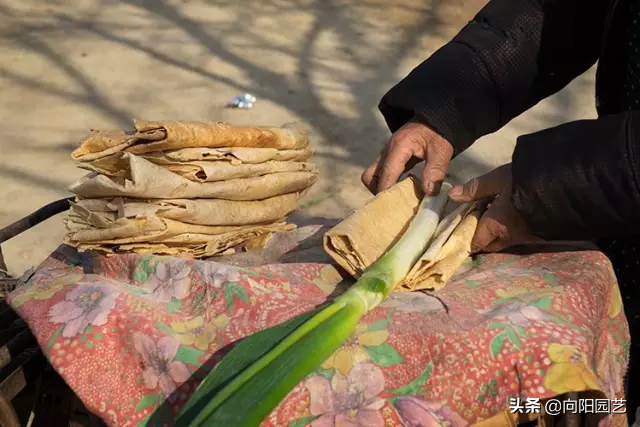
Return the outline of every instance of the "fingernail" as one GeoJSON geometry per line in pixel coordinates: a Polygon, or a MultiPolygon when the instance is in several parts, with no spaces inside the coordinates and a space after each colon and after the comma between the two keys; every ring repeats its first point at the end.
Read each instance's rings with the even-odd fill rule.
{"type": "Polygon", "coordinates": [[[426,190],[428,194],[432,194],[434,192],[435,188],[435,183],[431,181],[429,181],[426,186],[426,190]]]}
{"type": "Polygon", "coordinates": [[[463,193],[463,188],[460,186],[455,186],[450,192],[449,194],[452,196],[461,196],[463,193]]]}
{"type": "Polygon", "coordinates": [[[433,186],[432,193],[434,195],[439,194],[441,189],[442,183],[441,181],[435,181],[437,182],[432,182],[433,186]]]}

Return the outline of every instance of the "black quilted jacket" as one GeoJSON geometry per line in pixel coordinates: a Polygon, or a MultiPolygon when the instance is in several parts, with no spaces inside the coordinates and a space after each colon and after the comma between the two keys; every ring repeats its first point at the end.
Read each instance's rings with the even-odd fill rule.
{"type": "MultiPolygon", "coordinates": [[[[491,0],[457,36],[415,69],[384,96],[379,107],[392,132],[416,115],[452,143],[458,155],[478,138],[498,130],[511,120],[543,99],[560,90],[599,60],[596,86],[599,119],[576,121],[519,138],[513,156],[513,200],[534,233],[547,239],[595,239],[640,233],[640,109],[640,77],[637,90],[629,95],[629,89],[640,75],[633,76],[628,63],[639,60],[632,53],[640,48],[629,40],[629,28],[640,30],[640,16],[631,17],[631,9],[620,11],[621,5],[608,0],[491,0]]],[[[618,0],[628,5],[639,0],[618,0]]]]}

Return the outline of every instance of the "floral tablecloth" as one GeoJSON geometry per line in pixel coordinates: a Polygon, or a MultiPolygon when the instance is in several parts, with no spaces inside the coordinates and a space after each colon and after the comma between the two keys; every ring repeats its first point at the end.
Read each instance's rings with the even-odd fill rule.
{"type": "MultiPolygon", "coordinates": [[[[436,293],[395,293],[364,318],[353,337],[309,377],[299,384],[264,422],[263,426],[370,427],[451,425],[460,427],[493,417],[508,407],[509,398],[548,398],[572,391],[593,390],[591,397],[623,399],[623,379],[630,340],[618,289],[609,262],[600,252],[554,248],[539,253],[480,255],[462,269],[444,289],[436,293]]],[[[169,425],[195,387],[234,343],[252,333],[281,323],[337,295],[346,284],[321,249],[321,237],[330,223],[307,226],[275,236],[266,250],[205,261],[129,254],[105,257],[81,253],[62,245],[36,271],[26,285],[10,294],[10,303],[28,323],[49,361],[88,407],[113,426],[169,425]]],[[[625,425],[625,414],[602,415],[600,425],[625,425]]]]}

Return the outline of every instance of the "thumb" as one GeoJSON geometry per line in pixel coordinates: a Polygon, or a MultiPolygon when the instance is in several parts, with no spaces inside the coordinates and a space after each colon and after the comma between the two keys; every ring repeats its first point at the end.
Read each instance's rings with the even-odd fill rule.
{"type": "Polygon", "coordinates": [[[449,195],[452,200],[459,202],[469,202],[497,195],[511,180],[511,164],[506,164],[495,169],[479,177],[476,177],[470,180],[462,186],[456,186],[450,191],[449,195]]]}

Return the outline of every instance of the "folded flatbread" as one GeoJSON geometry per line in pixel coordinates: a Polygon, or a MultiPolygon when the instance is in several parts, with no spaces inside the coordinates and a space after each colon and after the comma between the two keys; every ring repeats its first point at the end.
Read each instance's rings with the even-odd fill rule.
{"type": "Polygon", "coordinates": [[[419,275],[426,269],[432,265],[434,261],[438,259],[444,246],[460,224],[473,207],[471,203],[467,203],[458,206],[455,210],[440,221],[437,227],[426,251],[415,264],[411,270],[407,275],[405,282],[419,275]]]}
{"type": "Polygon", "coordinates": [[[114,197],[119,196],[131,198],[159,199],[206,198],[230,200],[259,200],[284,194],[299,192],[308,188],[318,180],[318,171],[314,169],[302,172],[288,172],[274,173],[256,177],[232,179],[221,182],[193,182],[147,160],[129,153],[123,153],[123,160],[125,168],[123,176],[111,177],[96,173],[91,173],[70,186],[69,190],[74,194],[87,198],[114,197]]]}
{"type": "Polygon", "coordinates": [[[115,210],[111,212],[93,212],[83,207],[82,202],[72,203],[70,213],[64,221],[68,231],[64,242],[75,246],[80,243],[95,242],[118,244],[136,242],[160,241],[180,235],[193,235],[208,236],[228,233],[252,228],[269,227],[284,223],[281,217],[275,221],[252,224],[234,225],[212,225],[192,224],[161,217],[154,209],[154,205],[147,205],[150,209],[143,209],[137,205],[132,209],[126,209],[122,199],[106,204],[115,210]]]}
{"type": "Polygon", "coordinates": [[[175,150],[161,151],[142,154],[141,156],[154,163],[161,165],[163,161],[178,162],[203,161],[228,161],[233,164],[254,164],[263,163],[269,161],[288,161],[303,162],[309,160],[313,153],[312,145],[306,147],[301,149],[281,150],[273,148],[226,147],[220,148],[187,148],[175,150]]]}
{"type": "Polygon", "coordinates": [[[463,215],[457,212],[456,217],[461,219],[453,229],[447,239],[436,239],[396,290],[414,291],[419,290],[435,290],[443,288],[449,280],[471,254],[471,243],[482,211],[478,209],[470,210],[463,206],[467,212],[463,215]]]}
{"type": "MultiPolygon", "coordinates": [[[[405,231],[416,212],[422,198],[422,194],[417,178],[409,177],[387,190],[379,194],[324,235],[324,250],[341,266],[354,277],[358,277],[394,245],[405,231]]],[[[438,289],[444,286],[469,256],[471,242],[483,208],[474,204],[464,204],[457,207],[441,220],[427,249],[403,281],[396,287],[396,291],[407,291],[429,289],[438,289]]]]}
{"type": "Polygon", "coordinates": [[[172,121],[154,121],[134,120],[135,131],[127,132],[119,130],[99,131],[93,131],[72,154],[73,159],[81,161],[90,161],[105,157],[124,150],[137,154],[159,151],[201,147],[211,148],[222,147],[244,147],[273,148],[279,150],[293,150],[304,149],[308,144],[308,133],[293,124],[285,125],[280,128],[275,128],[252,126],[239,126],[226,123],[215,123],[172,121]]]}
{"type": "MultiPolygon", "coordinates": [[[[264,230],[273,231],[288,229],[289,225],[282,221],[277,223],[239,226],[207,226],[188,224],[156,217],[139,217],[131,219],[127,218],[119,220],[120,226],[108,228],[95,228],[87,227],[71,231],[64,237],[64,242],[73,246],[90,243],[111,244],[121,244],[148,242],[197,243],[206,243],[223,235],[230,235],[234,233],[243,234],[247,232],[260,232],[264,230]]],[[[68,219],[67,223],[74,220],[68,219]]]]}
{"type": "MultiPolygon", "coordinates": [[[[314,171],[317,169],[311,163],[301,162],[271,161],[255,164],[234,164],[228,161],[200,161],[182,162],[174,161],[165,156],[139,156],[154,164],[159,165],[191,181],[200,182],[213,182],[224,181],[232,179],[258,177],[274,173],[314,171]]],[[[128,156],[127,152],[121,152],[90,162],[78,162],[79,167],[112,177],[126,177],[130,174],[128,156]]]]}
{"type": "Polygon", "coordinates": [[[337,225],[324,235],[324,247],[326,252],[342,267],[352,276],[357,277],[370,265],[374,263],[379,257],[392,247],[405,231],[418,208],[423,195],[418,178],[410,176],[389,189],[381,192],[360,208],[353,212],[337,225]]]}
{"type": "Polygon", "coordinates": [[[266,243],[268,239],[256,240],[256,237],[269,235],[277,231],[286,231],[295,229],[295,225],[289,224],[274,224],[268,226],[252,227],[234,232],[212,235],[207,238],[192,234],[184,234],[161,240],[156,240],[152,242],[138,242],[122,244],[113,244],[94,242],[82,243],[77,245],[78,251],[94,251],[109,254],[132,251],[143,254],[155,254],[192,257],[197,258],[209,257],[221,254],[250,240],[254,248],[261,242],[266,243]]]}
{"type": "Polygon", "coordinates": [[[75,223],[81,222],[94,227],[105,228],[115,226],[118,219],[155,215],[159,217],[192,224],[215,226],[237,226],[268,223],[280,220],[299,207],[300,201],[304,196],[305,192],[297,192],[255,201],[238,201],[207,199],[194,199],[144,200],[115,198],[81,199],[71,203],[70,217],[74,215],[75,223]]]}

